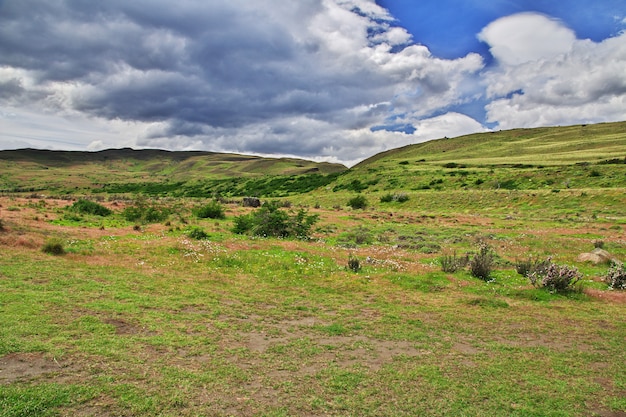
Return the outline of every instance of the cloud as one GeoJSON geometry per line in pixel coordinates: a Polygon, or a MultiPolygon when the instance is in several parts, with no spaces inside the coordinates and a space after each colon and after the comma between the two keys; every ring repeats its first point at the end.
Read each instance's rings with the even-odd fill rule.
{"type": "MultiPolygon", "coordinates": [[[[94,2],[81,0],[63,2],[6,0],[0,4],[0,71],[12,75],[0,82],[0,106],[33,109],[102,126],[105,121],[132,127],[128,130],[114,128],[124,146],[153,147],[287,154],[353,161],[388,147],[390,143],[404,144],[422,139],[417,132],[433,114],[446,113],[446,108],[463,102],[483,67],[482,57],[474,53],[452,61],[433,57],[427,47],[414,43],[410,34],[396,24],[388,12],[373,0],[300,0],[296,2],[231,0],[227,2],[145,0],[94,2]],[[371,132],[371,128],[395,118],[407,118],[416,126],[416,135],[399,136],[392,132],[371,132]]],[[[97,148],[115,141],[109,134],[105,141],[90,134],[80,140],[97,148]]]]}
{"type": "Polygon", "coordinates": [[[491,54],[501,63],[505,65],[516,65],[551,57],[569,52],[576,38],[574,32],[567,28],[559,21],[537,13],[521,13],[498,19],[487,26],[477,35],[479,39],[489,44],[491,54]]]}
{"type": "Polygon", "coordinates": [[[483,76],[487,97],[492,101],[486,106],[488,122],[497,123],[501,129],[623,120],[626,108],[626,32],[598,43],[588,40],[576,39],[573,32],[561,23],[541,15],[524,13],[503,18],[492,23],[481,32],[481,39],[488,43],[498,63],[496,67],[485,72],[483,76]]]}

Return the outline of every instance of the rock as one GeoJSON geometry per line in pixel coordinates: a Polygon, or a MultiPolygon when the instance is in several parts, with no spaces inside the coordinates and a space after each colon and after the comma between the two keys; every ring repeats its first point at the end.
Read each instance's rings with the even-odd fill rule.
{"type": "Polygon", "coordinates": [[[593,252],[587,253],[583,253],[578,256],[577,260],[580,262],[591,262],[594,264],[610,263],[612,261],[617,261],[617,259],[607,251],[603,249],[597,248],[592,251],[593,252]]]}

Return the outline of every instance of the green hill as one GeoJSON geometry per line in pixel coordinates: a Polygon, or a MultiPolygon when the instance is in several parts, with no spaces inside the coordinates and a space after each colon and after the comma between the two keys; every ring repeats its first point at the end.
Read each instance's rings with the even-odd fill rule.
{"type": "Polygon", "coordinates": [[[242,184],[248,181],[280,177],[313,177],[317,179],[345,171],[346,167],[340,164],[320,163],[292,158],[267,158],[245,155],[196,151],[174,152],[153,149],[139,150],[126,148],[105,150],[97,152],[58,151],[27,149],[0,151],[0,191],[26,191],[69,192],[73,190],[97,189],[114,192],[151,191],[179,189],[183,184],[192,185],[197,188],[199,183],[217,183],[242,184]]]}
{"type": "Polygon", "coordinates": [[[334,186],[335,191],[342,190],[380,192],[429,190],[486,189],[530,189],[593,188],[613,188],[626,186],[626,122],[600,124],[512,130],[469,135],[451,139],[444,138],[391,150],[376,155],[360,163],[341,176],[334,186]]]}
{"type": "Polygon", "coordinates": [[[28,149],[0,152],[0,192],[32,191],[52,193],[98,192],[200,197],[212,195],[239,196],[282,197],[319,190],[302,199],[307,201],[321,198],[325,201],[336,200],[340,191],[387,194],[424,191],[461,190],[540,190],[626,188],[626,122],[513,130],[475,134],[450,139],[446,138],[407,146],[378,154],[349,169],[339,164],[321,163],[289,158],[264,158],[255,156],[194,151],[178,152],[151,150],[114,149],[97,152],[49,151],[28,149]]]}

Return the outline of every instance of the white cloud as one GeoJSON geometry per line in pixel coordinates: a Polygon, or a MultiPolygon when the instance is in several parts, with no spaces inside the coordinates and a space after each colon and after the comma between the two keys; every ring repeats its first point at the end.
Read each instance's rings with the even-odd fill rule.
{"type": "MultiPolygon", "coordinates": [[[[561,125],[623,120],[626,114],[626,32],[598,43],[572,38],[573,34],[569,29],[540,15],[531,16],[524,14],[501,19],[488,26],[504,33],[524,30],[536,30],[536,25],[525,26],[520,23],[532,21],[550,23],[541,31],[542,37],[535,39],[539,49],[536,53],[532,51],[532,44],[525,42],[520,46],[510,38],[493,39],[491,32],[486,29],[488,36],[483,36],[498,58],[498,66],[483,75],[487,96],[493,101],[486,106],[488,122],[497,123],[501,129],[554,125],[561,125]],[[507,53],[517,48],[523,58],[518,59],[507,53]],[[544,48],[544,44],[557,46],[544,48]]],[[[517,38],[527,39],[525,34],[517,34],[517,38]]]]}
{"type": "Polygon", "coordinates": [[[478,35],[479,39],[489,44],[491,54],[503,65],[516,65],[547,58],[551,58],[569,51],[576,39],[574,32],[555,19],[551,19],[544,15],[533,13],[520,13],[499,19],[486,26],[478,35]]]}
{"type": "Polygon", "coordinates": [[[212,2],[196,0],[174,3],[162,0],[51,3],[44,0],[31,0],[29,4],[11,0],[1,3],[11,13],[0,13],[0,78],[9,82],[0,83],[0,108],[15,108],[23,117],[3,136],[20,135],[35,146],[46,143],[45,137],[57,137],[64,142],[47,142],[56,148],[73,147],[132,146],[284,154],[355,161],[392,144],[421,140],[422,119],[444,111],[449,106],[463,102],[484,62],[476,53],[454,60],[438,59],[424,46],[412,44],[410,33],[394,24],[394,18],[373,0],[300,0],[292,3],[281,0],[212,2]],[[370,131],[394,118],[405,118],[417,128],[415,135],[370,131]],[[26,113],[42,123],[40,128],[26,126],[26,113]],[[47,123],[52,127],[46,134],[42,125],[47,123]]]}
{"type": "Polygon", "coordinates": [[[626,32],[600,42],[576,39],[575,33],[560,21],[535,13],[523,13],[501,18],[486,26],[479,34],[495,58],[494,64],[485,70],[482,57],[474,52],[453,60],[434,57],[427,47],[413,42],[411,35],[373,0],[283,0],[211,2],[192,0],[176,3],[160,0],[90,2],[0,1],[0,148],[27,146],[60,149],[97,149],[128,146],[284,155],[354,163],[380,151],[445,136],[451,137],[485,130],[478,121],[449,109],[486,100],[487,120],[503,128],[624,120],[626,110],[626,32]],[[413,134],[380,130],[381,126],[404,128],[413,134]]]}

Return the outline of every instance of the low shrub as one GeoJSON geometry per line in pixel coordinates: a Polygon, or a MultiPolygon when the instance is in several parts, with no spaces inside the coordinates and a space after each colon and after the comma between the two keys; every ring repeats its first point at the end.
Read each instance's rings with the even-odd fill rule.
{"type": "Polygon", "coordinates": [[[393,194],[387,194],[380,197],[380,202],[383,203],[388,203],[393,201],[393,194]]]}
{"type": "Polygon", "coordinates": [[[444,255],[439,258],[440,263],[442,271],[448,273],[453,273],[467,266],[469,262],[469,257],[466,255],[462,257],[458,256],[455,253],[451,255],[444,255]]]}
{"type": "Polygon", "coordinates": [[[65,249],[61,240],[57,239],[50,239],[43,244],[42,251],[45,253],[53,255],[62,255],[66,253],[65,249]]]}
{"type": "Polygon", "coordinates": [[[111,210],[95,202],[83,199],[79,199],[68,208],[71,210],[83,214],[88,214],[100,216],[104,217],[108,216],[112,214],[111,210]]]}
{"type": "Polygon", "coordinates": [[[359,226],[354,229],[344,233],[340,236],[338,240],[342,245],[347,246],[364,245],[373,243],[374,237],[371,231],[367,227],[359,226]]]}
{"type": "Polygon", "coordinates": [[[354,272],[358,272],[362,269],[361,268],[360,262],[358,258],[350,254],[348,260],[348,268],[354,272]]]}
{"type": "Polygon", "coordinates": [[[609,269],[605,277],[604,276],[604,281],[608,284],[609,288],[613,290],[626,290],[626,268],[623,263],[614,262],[609,269]]]}
{"type": "Polygon", "coordinates": [[[347,203],[348,207],[349,206],[353,209],[363,209],[367,207],[368,205],[367,199],[362,195],[357,195],[349,200],[347,203]]]}
{"type": "Polygon", "coordinates": [[[169,208],[162,207],[158,207],[154,204],[150,204],[150,205],[143,201],[137,201],[134,205],[126,208],[122,214],[125,219],[130,222],[147,223],[156,223],[166,221],[170,214],[169,208]]]}
{"type": "Polygon", "coordinates": [[[531,274],[535,273],[541,275],[545,274],[547,270],[551,263],[550,258],[541,261],[537,259],[528,258],[527,260],[520,261],[516,261],[515,265],[515,269],[518,274],[527,277],[531,274]]]}
{"type": "Polygon", "coordinates": [[[309,215],[304,209],[300,209],[297,213],[293,214],[279,208],[279,204],[274,202],[269,202],[264,204],[261,208],[249,214],[235,217],[232,231],[237,234],[249,234],[262,237],[277,237],[282,238],[293,237],[301,239],[309,239],[312,226],[318,221],[318,215],[309,215]]]}
{"type": "Polygon", "coordinates": [[[409,199],[408,195],[405,193],[393,194],[389,193],[380,197],[380,202],[382,203],[397,202],[402,203],[408,201],[409,199]]]}
{"type": "Polygon", "coordinates": [[[187,234],[188,236],[193,239],[200,240],[208,239],[209,235],[202,229],[198,227],[193,227],[187,234]]]}
{"type": "Polygon", "coordinates": [[[573,288],[577,282],[581,280],[583,276],[575,267],[570,267],[566,265],[558,265],[551,262],[544,273],[538,272],[532,272],[528,277],[533,285],[534,286],[548,289],[551,292],[564,292],[573,288]]]}
{"type": "Polygon", "coordinates": [[[192,211],[195,216],[202,219],[210,218],[211,219],[225,219],[225,214],[223,206],[217,201],[213,201],[206,205],[196,208],[192,211]]]}
{"type": "Polygon", "coordinates": [[[469,267],[471,275],[482,280],[487,281],[490,279],[492,270],[494,265],[494,253],[488,245],[482,244],[479,249],[479,252],[473,256],[469,262],[469,267]]]}

